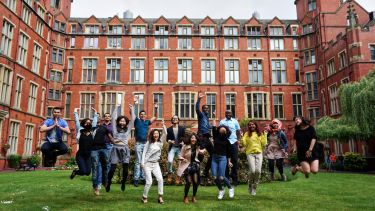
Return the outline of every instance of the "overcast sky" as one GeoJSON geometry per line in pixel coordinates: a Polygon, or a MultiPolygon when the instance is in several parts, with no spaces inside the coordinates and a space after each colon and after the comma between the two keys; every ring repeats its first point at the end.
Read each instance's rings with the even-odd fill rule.
{"type": "MultiPolygon", "coordinates": [[[[261,19],[271,19],[275,16],[284,19],[296,19],[296,14],[294,0],[73,0],[71,17],[87,17],[94,15],[99,18],[112,17],[117,14],[121,17],[124,11],[129,10],[133,12],[135,17],[139,15],[145,18],[157,18],[162,15],[168,18],[180,18],[185,15],[190,18],[203,18],[208,15],[212,18],[226,18],[230,16],[241,19],[248,19],[254,11],[258,11],[260,13],[261,19]]],[[[375,0],[356,0],[368,11],[375,11],[375,0]]]]}

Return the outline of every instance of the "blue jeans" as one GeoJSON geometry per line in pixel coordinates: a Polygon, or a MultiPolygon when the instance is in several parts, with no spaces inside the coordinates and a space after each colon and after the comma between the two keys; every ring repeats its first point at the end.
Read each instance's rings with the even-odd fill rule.
{"type": "Polygon", "coordinates": [[[92,175],[93,187],[96,188],[102,183],[105,185],[107,184],[108,172],[109,172],[108,165],[109,161],[108,150],[106,149],[98,149],[100,150],[95,150],[91,151],[92,167],[92,175]]]}
{"type": "Polygon", "coordinates": [[[172,146],[168,154],[168,172],[171,173],[173,172],[173,165],[174,157],[179,156],[181,151],[180,147],[178,147],[172,146]]]}
{"type": "Polygon", "coordinates": [[[212,157],[212,161],[211,170],[212,175],[215,179],[215,183],[217,186],[219,190],[223,190],[222,182],[223,184],[229,188],[231,188],[231,186],[230,182],[226,176],[225,177],[225,173],[227,165],[227,157],[225,156],[218,155],[214,154],[212,157]]]}
{"type": "Polygon", "coordinates": [[[141,170],[140,165],[145,144],[141,143],[136,143],[135,148],[135,158],[134,175],[134,180],[138,180],[140,179],[144,180],[144,173],[142,169],[141,170]]]}
{"type": "MultiPolygon", "coordinates": [[[[107,170],[106,174],[107,172],[107,176],[111,167],[111,164],[109,160],[110,153],[113,146],[113,144],[106,144],[107,155],[108,159],[105,165],[106,165],[107,170]]],[[[99,174],[98,180],[99,182],[99,184],[103,184],[102,181],[102,175],[104,174],[99,174]]],[[[101,166],[105,164],[102,163],[102,165],[98,165],[98,171],[101,172],[102,172],[102,168],[105,168],[101,166]]]]}

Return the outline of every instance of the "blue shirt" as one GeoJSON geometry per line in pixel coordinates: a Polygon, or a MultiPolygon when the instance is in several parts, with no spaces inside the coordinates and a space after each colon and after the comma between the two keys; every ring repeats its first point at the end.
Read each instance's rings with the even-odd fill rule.
{"type": "Polygon", "coordinates": [[[224,119],[220,121],[220,125],[226,126],[230,129],[231,133],[231,134],[228,139],[232,145],[233,144],[235,143],[239,140],[237,140],[237,136],[236,132],[241,129],[240,128],[238,121],[236,119],[232,118],[228,120],[227,118],[224,119]]]}
{"type": "Polygon", "coordinates": [[[151,126],[151,121],[147,120],[142,120],[137,117],[135,120],[134,124],[135,130],[135,136],[136,142],[142,143],[146,143],[147,139],[147,134],[149,126],[150,124],[151,126]]]}
{"type": "MultiPolygon", "coordinates": [[[[46,141],[53,143],[62,142],[62,139],[63,131],[57,126],[52,129],[46,132],[46,141]]],[[[58,124],[63,128],[69,127],[66,121],[64,119],[60,118],[58,120],[58,124]]],[[[45,121],[43,124],[48,127],[54,125],[54,119],[50,118],[46,120],[45,121]]]]}
{"type": "Polygon", "coordinates": [[[213,127],[209,124],[209,117],[204,112],[200,111],[200,98],[198,98],[198,100],[196,104],[196,111],[198,118],[198,134],[208,134],[210,129],[213,127]]]}

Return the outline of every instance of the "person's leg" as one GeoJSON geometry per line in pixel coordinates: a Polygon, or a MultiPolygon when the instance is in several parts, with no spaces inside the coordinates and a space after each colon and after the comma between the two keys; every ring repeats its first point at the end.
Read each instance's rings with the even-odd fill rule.
{"type": "Polygon", "coordinates": [[[310,170],[310,164],[306,161],[304,161],[300,163],[301,166],[297,169],[300,171],[304,174],[306,178],[308,178],[311,171],[310,170]]]}
{"type": "Polygon", "coordinates": [[[281,176],[282,175],[284,174],[283,170],[283,166],[284,158],[280,158],[276,160],[276,165],[281,176]]]}
{"type": "Polygon", "coordinates": [[[274,166],[275,164],[274,159],[268,159],[268,166],[270,174],[270,179],[271,181],[274,180],[274,166]]]}
{"type": "Polygon", "coordinates": [[[184,196],[185,198],[188,197],[188,193],[192,182],[192,176],[190,174],[186,174],[185,179],[185,183],[184,194],[185,194],[184,196]]]}
{"type": "Polygon", "coordinates": [[[168,173],[173,173],[173,163],[175,152],[175,150],[176,148],[172,146],[168,154],[168,173]]]}
{"type": "Polygon", "coordinates": [[[254,179],[255,189],[256,187],[259,183],[261,174],[262,163],[263,161],[263,157],[262,153],[260,153],[255,155],[255,172],[254,179]]]}
{"type": "Polygon", "coordinates": [[[135,157],[134,174],[134,185],[137,186],[138,186],[138,182],[141,176],[141,171],[140,164],[142,156],[143,150],[143,144],[139,143],[136,143],[135,148],[135,157]]]}
{"type": "Polygon", "coordinates": [[[41,150],[44,156],[43,165],[46,167],[50,167],[52,166],[53,154],[54,156],[52,149],[52,144],[50,142],[46,141],[41,147],[41,150]]]}
{"type": "Polygon", "coordinates": [[[225,175],[225,171],[227,166],[227,157],[225,156],[220,156],[220,160],[218,166],[219,166],[218,169],[218,176],[223,183],[224,181],[224,185],[230,189],[232,188],[232,187],[229,180],[225,175]]]}
{"type": "Polygon", "coordinates": [[[159,197],[162,197],[163,195],[163,188],[164,184],[163,183],[163,179],[159,163],[155,163],[154,165],[155,165],[153,169],[152,168],[152,172],[156,179],[158,184],[158,193],[159,197]]]}
{"type": "Polygon", "coordinates": [[[217,186],[219,190],[223,190],[221,182],[218,176],[218,156],[214,155],[213,154],[211,165],[211,170],[212,176],[216,185],[217,186]]]}
{"type": "Polygon", "coordinates": [[[249,187],[252,191],[253,183],[254,185],[255,175],[255,164],[256,160],[255,159],[255,155],[253,154],[249,154],[248,156],[247,154],[247,158],[249,169],[249,187]]]}
{"type": "MultiPolygon", "coordinates": [[[[192,176],[193,192],[193,197],[194,197],[196,196],[199,185],[199,173],[194,173],[192,176]]],[[[193,201],[194,203],[194,200],[193,201]]]]}
{"type": "MultiPolygon", "coordinates": [[[[238,184],[238,147],[237,142],[231,145],[231,161],[233,165],[233,167],[231,169],[231,176],[234,186],[237,186],[238,184]]],[[[229,179],[228,177],[227,179],[229,179]]]]}
{"type": "Polygon", "coordinates": [[[316,160],[312,161],[310,165],[310,169],[311,173],[316,174],[319,170],[319,160],[316,160]]]}
{"type": "MultiPolygon", "coordinates": [[[[99,152],[99,158],[100,163],[99,165],[101,168],[101,174],[102,178],[101,182],[105,187],[108,182],[108,170],[107,168],[109,160],[107,152],[107,149],[101,149],[99,152]]],[[[100,173],[99,170],[98,173],[100,173]]]]}
{"type": "Polygon", "coordinates": [[[207,178],[208,176],[209,178],[209,172],[211,168],[212,158],[213,146],[211,143],[209,136],[208,135],[204,137],[205,147],[205,148],[209,155],[206,166],[205,167],[203,174],[203,176],[207,178]]]}
{"type": "Polygon", "coordinates": [[[76,161],[78,168],[79,169],[75,170],[76,173],[74,174],[79,175],[85,175],[85,160],[81,153],[78,151],[76,154],[76,161]]]}
{"type": "Polygon", "coordinates": [[[122,166],[122,173],[123,177],[122,175],[121,186],[121,190],[124,191],[125,191],[125,185],[128,175],[128,168],[129,164],[127,163],[123,163],[122,166]]]}
{"type": "Polygon", "coordinates": [[[93,150],[92,152],[91,150],[92,169],[92,176],[93,188],[98,188],[100,182],[99,181],[100,170],[99,169],[100,164],[99,161],[100,157],[99,156],[99,152],[97,150],[93,150]]]}
{"type": "Polygon", "coordinates": [[[117,165],[118,164],[111,164],[111,166],[110,170],[108,174],[108,180],[106,188],[106,192],[109,192],[110,191],[110,187],[112,182],[112,179],[114,175],[117,165]]]}
{"type": "Polygon", "coordinates": [[[92,166],[91,156],[90,154],[86,154],[84,157],[85,165],[84,173],[87,177],[88,176],[91,174],[91,170],[92,166]]]}
{"type": "Polygon", "coordinates": [[[63,155],[67,153],[68,151],[68,147],[62,142],[58,142],[57,144],[56,142],[56,147],[57,151],[55,153],[56,156],[63,155]]]}
{"type": "Polygon", "coordinates": [[[145,172],[146,182],[144,188],[143,194],[143,198],[147,199],[148,195],[148,193],[152,184],[152,174],[151,176],[152,168],[153,167],[150,163],[146,163],[144,167],[144,174],[145,172]]]}

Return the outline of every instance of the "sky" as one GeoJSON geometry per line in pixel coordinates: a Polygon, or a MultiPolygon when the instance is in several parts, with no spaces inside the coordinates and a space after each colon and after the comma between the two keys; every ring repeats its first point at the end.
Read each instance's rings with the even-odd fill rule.
{"type": "MultiPolygon", "coordinates": [[[[240,19],[249,19],[254,11],[259,11],[261,19],[271,19],[276,16],[282,19],[296,19],[296,14],[294,0],[210,0],[73,0],[71,17],[90,17],[92,14],[99,18],[113,17],[116,13],[119,17],[122,17],[124,11],[129,10],[133,12],[133,18],[139,15],[145,18],[157,18],[162,15],[167,18],[180,18],[185,15],[190,18],[203,18],[208,15],[212,18],[226,18],[230,16],[240,19]]],[[[375,0],[356,0],[368,11],[375,11],[375,0]]]]}

